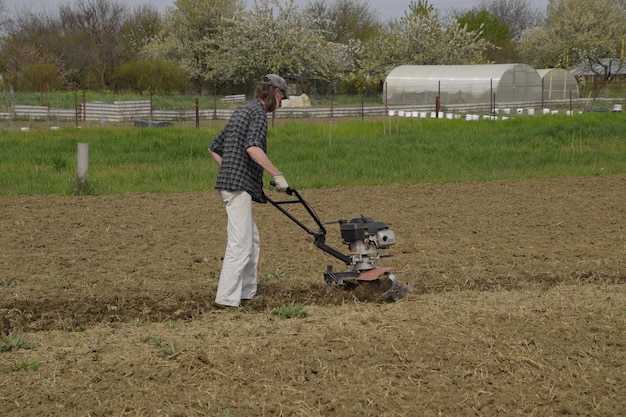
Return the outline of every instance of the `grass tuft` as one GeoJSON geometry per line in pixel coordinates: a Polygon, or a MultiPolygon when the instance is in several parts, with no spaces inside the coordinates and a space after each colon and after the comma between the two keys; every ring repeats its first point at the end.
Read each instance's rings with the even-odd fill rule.
{"type": "Polygon", "coordinates": [[[277,316],[282,319],[299,318],[304,318],[310,316],[303,304],[299,303],[293,303],[288,305],[284,305],[279,308],[272,310],[270,314],[277,316]]]}
{"type": "Polygon", "coordinates": [[[286,273],[277,268],[276,270],[267,273],[259,277],[259,282],[262,283],[277,280],[281,280],[285,279],[286,275],[286,273]]]}
{"type": "Polygon", "coordinates": [[[25,341],[23,335],[19,334],[15,334],[7,333],[9,334],[3,332],[1,335],[0,352],[7,351],[15,351],[21,349],[33,349],[38,346],[36,343],[30,343],[25,341]]]}
{"type": "Polygon", "coordinates": [[[85,180],[76,179],[75,183],[73,188],[72,195],[77,196],[87,196],[96,194],[95,187],[95,181],[85,180]]]}
{"type": "Polygon", "coordinates": [[[140,341],[154,346],[165,356],[172,356],[178,353],[180,350],[177,345],[175,341],[164,341],[160,338],[154,337],[147,333],[142,333],[140,336],[140,341]]]}

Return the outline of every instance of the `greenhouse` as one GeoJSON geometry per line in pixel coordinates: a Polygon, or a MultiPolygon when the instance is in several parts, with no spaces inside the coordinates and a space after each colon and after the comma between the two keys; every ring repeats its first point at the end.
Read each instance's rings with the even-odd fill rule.
{"type": "Polygon", "coordinates": [[[568,71],[562,68],[553,68],[551,69],[542,69],[536,70],[542,79],[543,91],[543,98],[548,101],[551,100],[575,99],[579,98],[579,93],[578,84],[574,76],[568,71]]]}
{"type": "Polygon", "coordinates": [[[442,106],[468,105],[485,105],[520,104],[528,102],[540,102],[542,97],[541,78],[535,69],[525,64],[495,64],[493,65],[405,65],[396,67],[388,74],[384,91],[386,102],[391,105],[434,105],[438,95],[442,106]]]}

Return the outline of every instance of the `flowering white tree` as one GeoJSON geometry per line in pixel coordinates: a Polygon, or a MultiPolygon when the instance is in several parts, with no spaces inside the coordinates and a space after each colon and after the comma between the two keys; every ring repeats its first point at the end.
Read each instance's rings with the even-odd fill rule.
{"type": "Polygon", "coordinates": [[[415,5],[413,2],[410,7],[410,11],[397,21],[391,24],[389,30],[365,46],[364,70],[383,80],[388,71],[396,66],[405,64],[422,65],[446,65],[477,64],[486,62],[484,52],[491,44],[482,37],[480,32],[469,31],[466,26],[460,26],[454,17],[446,24],[442,23],[436,9],[424,2],[415,5]]]}
{"type": "Polygon", "coordinates": [[[376,34],[381,25],[379,14],[374,10],[370,6],[366,0],[335,0],[331,3],[326,0],[311,0],[306,7],[306,11],[316,18],[314,23],[316,27],[324,31],[325,39],[331,42],[345,44],[353,40],[364,40],[376,34]]]}
{"type": "Polygon", "coordinates": [[[600,68],[607,83],[611,81],[609,69],[614,73],[616,68],[604,68],[601,64],[605,58],[619,58],[624,59],[623,42],[626,31],[626,4],[620,0],[550,0],[547,9],[547,19],[543,25],[524,31],[520,47],[520,54],[526,62],[538,68],[547,67],[568,67],[575,64],[583,64],[587,69],[600,68]]]}
{"type": "Polygon", "coordinates": [[[179,64],[191,81],[195,83],[199,90],[210,81],[216,79],[216,61],[206,58],[214,55],[219,47],[217,39],[224,23],[224,19],[229,19],[244,10],[242,0],[176,0],[174,3],[175,7],[168,9],[161,34],[153,39],[142,51],[143,57],[151,59],[161,59],[179,64]]]}
{"type": "Polygon", "coordinates": [[[313,27],[313,17],[309,13],[300,11],[292,1],[281,3],[276,0],[257,0],[250,10],[239,13],[227,22],[216,39],[219,49],[206,59],[214,61],[221,79],[251,84],[267,73],[277,73],[289,81],[304,82],[315,79],[329,79],[333,70],[335,61],[320,30],[313,27]]]}

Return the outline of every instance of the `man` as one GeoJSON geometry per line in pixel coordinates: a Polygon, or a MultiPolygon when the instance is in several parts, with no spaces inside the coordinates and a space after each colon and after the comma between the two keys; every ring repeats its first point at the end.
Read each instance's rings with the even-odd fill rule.
{"type": "Polygon", "coordinates": [[[259,233],[252,214],[252,202],[267,203],[263,190],[262,174],[266,170],[272,177],[272,183],[277,191],[286,192],[288,185],[282,173],[275,167],[266,154],[267,140],[267,113],[272,112],[281,105],[281,101],[287,97],[287,84],[283,78],[275,74],[267,74],[256,90],[255,100],[240,107],[235,111],[220,134],[213,140],[209,148],[209,152],[219,167],[219,171],[215,187],[225,205],[228,218],[227,234],[228,238],[214,305],[219,308],[237,307],[256,296],[257,287],[257,269],[260,247],[259,233]]]}

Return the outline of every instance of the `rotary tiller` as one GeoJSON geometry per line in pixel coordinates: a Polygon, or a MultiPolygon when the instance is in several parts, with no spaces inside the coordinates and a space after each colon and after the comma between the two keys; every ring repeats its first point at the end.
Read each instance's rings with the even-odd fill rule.
{"type": "Polygon", "coordinates": [[[401,284],[391,272],[392,268],[378,266],[378,261],[384,257],[389,257],[393,255],[380,255],[379,251],[388,248],[395,243],[394,231],[389,228],[388,224],[380,221],[375,221],[370,217],[361,216],[350,220],[339,220],[327,223],[322,223],[319,218],[310,206],[294,188],[288,188],[287,194],[295,198],[280,201],[274,200],[266,196],[267,200],[290,219],[313,237],[315,246],[350,266],[348,270],[340,272],[333,271],[332,266],[328,265],[324,277],[328,291],[335,285],[345,286],[361,281],[373,281],[384,275],[388,278],[390,285],[389,289],[383,294],[381,300],[387,302],[394,302],[405,296],[410,290],[410,284],[401,284]],[[338,222],[340,229],[342,242],[348,245],[350,253],[346,255],[331,247],[326,244],[326,231],[324,224],[330,224],[338,222]],[[291,204],[302,205],[320,230],[314,231],[302,221],[297,218],[284,207],[291,204]]]}

